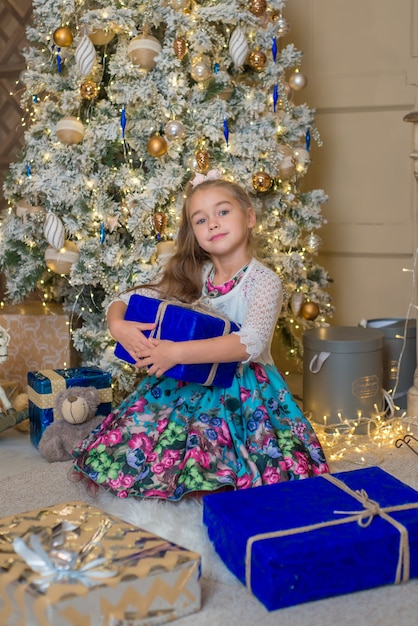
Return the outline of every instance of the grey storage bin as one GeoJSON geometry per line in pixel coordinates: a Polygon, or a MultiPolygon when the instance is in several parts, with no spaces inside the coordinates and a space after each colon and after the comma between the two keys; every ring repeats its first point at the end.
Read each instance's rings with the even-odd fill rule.
{"type": "Polygon", "coordinates": [[[383,354],[383,386],[386,391],[391,392],[396,406],[402,409],[407,409],[407,395],[409,388],[413,386],[414,374],[417,365],[416,352],[416,319],[411,319],[407,320],[404,318],[379,318],[366,321],[367,327],[376,328],[383,332],[384,337],[383,354]]]}
{"type": "Polygon", "coordinates": [[[343,421],[372,416],[383,409],[384,402],[383,385],[383,348],[384,336],[382,331],[371,328],[342,326],[311,328],[303,334],[304,355],[303,360],[303,406],[308,418],[315,422],[327,425],[337,424],[343,421]]]}

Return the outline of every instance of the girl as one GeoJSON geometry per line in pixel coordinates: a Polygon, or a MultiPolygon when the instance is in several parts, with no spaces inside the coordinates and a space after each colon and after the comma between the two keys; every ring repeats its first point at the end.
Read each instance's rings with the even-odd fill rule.
{"type": "Polygon", "coordinates": [[[158,294],[149,286],[125,293],[110,305],[107,316],[110,333],[137,361],[137,367],[148,367],[148,374],[137,387],[74,452],[75,468],[104,488],[122,498],[133,496],[177,500],[190,493],[223,489],[240,489],[278,482],[305,478],[329,471],[321,446],[311,426],[298,407],[273,361],[270,346],[282,302],[281,282],[277,275],[253,257],[252,231],[256,223],[256,216],[249,197],[238,184],[217,178],[211,178],[198,175],[192,182],[184,204],[177,242],[177,251],[168,262],[157,285],[158,294]],[[130,296],[136,292],[145,295],[191,303],[199,299],[241,325],[240,330],[229,335],[209,339],[174,342],[146,338],[142,332],[155,326],[123,320],[130,296]],[[232,386],[226,389],[183,382],[164,376],[165,371],[177,364],[220,363],[240,361],[232,386]]]}

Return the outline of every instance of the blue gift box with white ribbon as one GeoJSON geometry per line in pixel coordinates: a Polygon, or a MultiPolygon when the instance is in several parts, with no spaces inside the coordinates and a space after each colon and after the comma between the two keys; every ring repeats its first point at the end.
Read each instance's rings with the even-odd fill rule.
{"type": "Polygon", "coordinates": [[[389,584],[396,584],[418,577],[418,493],[377,466],[302,480],[204,496],[203,520],[216,550],[229,569],[268,609],[272,610],[389,584]]]}
{"type": "Polygon", "coordinates": [[[30,431],[30,441],[36,448],[45,430],[54,420],[56,416],[55,401],[58,394],[66,388],[78,386],[83,387],[93,386],[98,390],[100,403],[95,414],[106,416],[112,411],[112,399],[111,374],[95,367],[80,367],[64,369],[31,371],[27,374],[28,383],[27,387],[30,431]]]}
{"type": "MultiPolygon", "coordinates": [[[[125,320],[147,323],[156,322],[157,326],[153,331],[143,331],[146,336],[151,336],[174,341],[199,340],[228,334],[239,330],[239,326],[216,312],[208,310],[203,311],[186,305],[169,302],[137,294],[133,294],[130,298],[125,315],[125,320]]],[[[229,363],[205,363],[189,365],[177,365],[167,371],[164,375],[180,380],[193,383],[218,386],[226,388],[231,386],[237,368],[238,362],[229,363]]],[[[131,355],[125,350],[121,344],[117,343],[115,350],[115,356],[130,363],[136,363],[131,355]]]]}

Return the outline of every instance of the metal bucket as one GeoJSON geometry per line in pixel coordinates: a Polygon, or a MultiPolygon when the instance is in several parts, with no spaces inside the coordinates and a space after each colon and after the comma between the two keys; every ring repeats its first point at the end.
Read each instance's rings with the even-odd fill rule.
{"type": "Polygon", "coordinates": [[[382,319],[367,320],[366,327],[379,329],[384,334],[383,355],[383,386],[386,391],[391,392],[396,406],[403,409],[407,409],[407,395],[409,388],[413,386],[414,374],[417,365],[416,350],[416,319],[410,319],[408,320],[400,318],[382,319]]]}
{"type": "Polygon", "coordinates": [[[330,326],[306,330],[303,336],[304,355],[303,360],[303,408],[309,418],[318,423],[326,425],[335,424],[348,420],[357,420],[361,417],[369,418],[382,410],[384,402],[383,385],[383,349],[384,335],[381,330],[361,327],[330,326]]]}

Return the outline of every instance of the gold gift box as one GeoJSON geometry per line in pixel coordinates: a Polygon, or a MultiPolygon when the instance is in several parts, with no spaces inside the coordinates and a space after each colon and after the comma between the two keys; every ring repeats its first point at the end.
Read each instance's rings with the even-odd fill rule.
{"type": "Polygon", "coordinates": [[[200,555],[122,521],[88,504],[75,501],[0,519],[0,625],[6,626],[129,626],[164,624],[199,610],[201,605],[200,572],[200,555]]]}
{"type": "Polygon", "coordinates": [[[10,340],[8,347],[8,357],[5,363],[0,364],[0,378],[17,381],[22,391],[26,390],[28,371],[65,368],[77,365],[78,357],[72,345],[69,318],[63,311],[60,305],[52,303],[44,306],[40,303],[31,302],[19,305],[8,305],[0,307],[0,324],[9,332],[10,340]]]}

